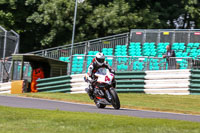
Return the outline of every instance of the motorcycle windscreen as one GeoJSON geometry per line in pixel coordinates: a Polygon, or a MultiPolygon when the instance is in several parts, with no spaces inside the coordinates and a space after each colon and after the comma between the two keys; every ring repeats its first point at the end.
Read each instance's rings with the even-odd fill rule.
{"type": "Polygon", "coordinates": [[[95,74],[98,78],[97,82],[102,83],[104,83],[111,84],[114,77],[114,75],[112,73],[111,74],[107,68],[99,68],[97,72],[95,74]]]}
{"type": "Polygon", "coordinates": [[[107,74],[107,70],[109,69],[103,67],[101,68],[99,68],[96,73],[97,74],[102,75],[106,75],[107,74]]]}

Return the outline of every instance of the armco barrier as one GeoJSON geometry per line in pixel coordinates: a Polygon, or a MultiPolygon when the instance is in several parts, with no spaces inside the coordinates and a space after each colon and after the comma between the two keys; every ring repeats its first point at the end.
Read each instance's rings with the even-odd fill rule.
{"type": "Polygon", "coordinates": [[[190,81],[189,83],[190,74],[190,70],[161,70],[157,71],[152,71],[128,72],[118,72],[116,77],[117,81],[117,87],[116,87],[118,92],[135,92],[139,93],[156,94],[166,94],[183,95],[187,95],[191,93],[189,93],[189,89],[190,81]]]}
{"type": "Polygon", "coordinates": [[[67,75],[68,76],[62,76],[49,78],[41,79],[37,80],[37,88],[38,92],[66,92],[71,88],[70,83],[71,77],[67,75]]]}
{"type": "Polygon", "coordinates": [[[149,71],[145,71],[146,74],[145,79],[145,83],[144,88],[145,93],[150,94],[164,94],[181,95],[188,95],[190,94],[189,89],[190,81],[189,83],[190,75],[190,70],[188,69],[184,70],[169,70],[149,71]]]}
{"type": "Polygon", "coordinates": [[[117,92],[131,92],[140,93],[144,93],[144,89],[145,81],[144,83],[145,75],[146,75],[144,71],[135,71],[131,72],[117,72],[116,74],[116,78],[115,76],[117,84],[116,87],[117,92]]]}
{"type": "Polygon", "coordinates": [[[87,82],[86,84],[83,79],[84,75],[85,74],[78,74],[76,75],[66,76],[62,76],[50,78],[41,79],[37,80],[37,88],[38,92],[83,92],[87,86],[87,82]]]}
{"type": "Polygon", "coordinates": [[[200,95],[200,70],[191,70],[190,85],[190,94],[200,95]]]}
{"type": "Polygon", "coordinates": [[[11,91],[11,82],[6,82],[8,83],[0,83],[0,94],[6,93],[10,93],[11,91]]]}
{"type": "MultiPolygon", "coordinates": [[[[149,71],[145,71],[123,72],[116,72],[116,81],[117,83],[116,88],[117,92],[124,93],[132,92],[135,93],[157,94],[162,94],[183,95],[196,94],[200,94],[200,70],[191,70],[188,69],[184,70],[171,70],[149,71]]],[[[78,75],[64,76],[37,80],[38,85],[37,85],[39,93],[40,92],[57,92],[78,93],[85,93],[85,89],[89,85],[83,81],[84,74],[76,74],[78,75]]]]}

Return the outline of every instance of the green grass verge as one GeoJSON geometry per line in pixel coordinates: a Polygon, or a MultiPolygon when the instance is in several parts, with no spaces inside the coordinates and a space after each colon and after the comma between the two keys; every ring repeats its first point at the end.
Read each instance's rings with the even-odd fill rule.
{"type": "MultiPolygon", "coordinates": [[[[180,113],[191,114],[200,114],[200,96],[196,95],[187,95],[183,96],[175,95],[152,95],[144,94],[124,93],[120,93],[119,95],[118,93],[121,103],[122,107],[126,108],[141,109],[150,110],[163,111],[180,113]]],[[[87,94],[75,94],[57,93],[26,93],[24,94],[20,94],[20,96],[34,97],[58,100],[76,102],[81,103],[85,103],[94,104],[92,100],[90,100],[87,94]]]]}
{"type": "Polygon", "coordinates": [[[70,112],[61,111],[57,110],[49,111],[50,110],[28,109],[7,107],[0,106],[0,132],[3,133],[134,133],[192,133],[200,133],[200,123],[194,122],[178,121],[174,120],[158,119],[134,118],[136,117],[120,116],[110,115],[90,113],[70,112]]]}

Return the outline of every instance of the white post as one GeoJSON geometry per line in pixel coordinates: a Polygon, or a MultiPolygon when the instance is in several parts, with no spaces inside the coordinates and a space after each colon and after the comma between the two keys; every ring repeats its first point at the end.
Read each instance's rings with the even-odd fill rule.
{"type": "Polygon", "coordinates": [[[73,26],[72,39],[71,49],[70,56],[70,61],[69,74],[71,74],[72,66],[72,60],[73,50],[74,40],[75,32],[76,20],[77,10],[77,6],[78,0],[76,0],[75,5],[74,17],[73,26]]]}
{"type": "Polygon", "coordinates": [[[85,1],[83,0],[76,0],[75,2],[75,6],[74,17],[73,26],[72,39],[71,49],[70,56],[70,63],[69,67],[70,65],[68,72],[68,74],[70,74],[72,69],[72,59],[73,51],[74,39],[75,33],[76,21],[77,11],[77,7],[78,3],[81,3],[85,1]]]}

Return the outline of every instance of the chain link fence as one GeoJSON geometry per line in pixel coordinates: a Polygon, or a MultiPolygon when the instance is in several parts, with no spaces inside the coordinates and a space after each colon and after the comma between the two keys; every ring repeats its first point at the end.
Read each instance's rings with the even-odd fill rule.
{"type": "Polygon", "coordinates": [[[17,53],[18,53],[19,43],[19,35],[14,31],[13,30],[9,31],[5,30],[4,28],[0,26],[0,82],[3,82],[8,81],[9,77],[9,75],[11,68],[11,63],[12,65],[11,59],[11,55],[17,53]]]}

